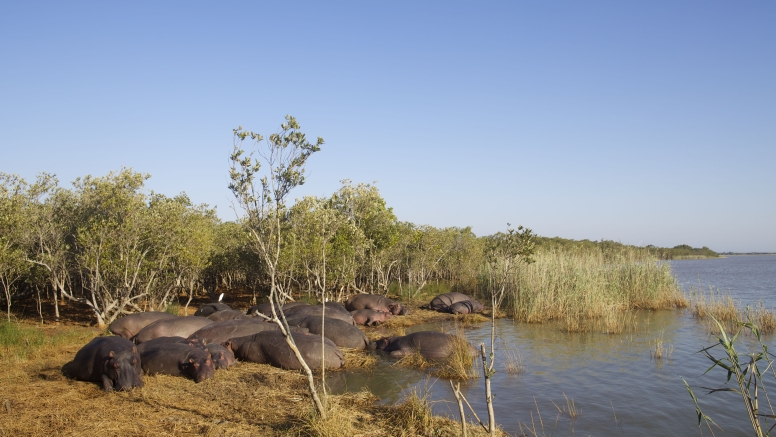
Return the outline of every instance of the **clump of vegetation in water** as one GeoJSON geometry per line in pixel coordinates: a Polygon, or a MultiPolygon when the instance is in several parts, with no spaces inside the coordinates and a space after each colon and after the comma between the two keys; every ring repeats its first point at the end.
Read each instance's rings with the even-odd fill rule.
{"type": "Polygon", "coordinates": [[[692,302],[691,311],[694,317],[701,321],[708,332],[716,334],[720,332],[718,327],[722,326],[726,331],[731,332],[736,330],[741,322],[750,321],[758,326],[759,332],[766,334],[776,332],[776,314],[764,306],[762,302],[758,302],[754,307],[740,308],[729,293],[718,290],[711,287],[705,292],[695,287],[691,287],[690,295],[692,302]]]}
{"type": "Polygon", "coordinates": [[[568,332],[588,331],[599,329],[611,333],[620,333],[628,328],[629,318],[613,316],[624,311],[636,309],[664,309],[686,307],[690,302],[677,284],[668,264],[660,261],[647,250],[625,247],[614,253],[555,248],[547,250],[540,247],[534,256],[532,264],[520,264],[511,276],[505,306],[506,312],[517,320],[532,323],[541,323],[555,320],[563,323],[568,332]]]}

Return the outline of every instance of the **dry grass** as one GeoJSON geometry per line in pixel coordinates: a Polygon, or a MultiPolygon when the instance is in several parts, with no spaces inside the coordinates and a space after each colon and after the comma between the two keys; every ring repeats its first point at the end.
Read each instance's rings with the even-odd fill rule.
{"type": "Polygon", "coordinates": [[[456,331],[453,335],[452,351],[448,358],[441,363],[434,374],[442,378],[456,380],[466,380],[479,377],[481,375],[476,370],[474,365],[477,355],[475,350],[463,334],[463,328],[458,324],[456,331]]]}
{"type": "Polygon", "coordinates": [[[334,413],[329,416],[336,424],[311,420],[311,403],[304,376],[299,373],[251,363],[240,363],[229,369],[216,371],[216,378],[197,384],[185,378],[162,375],[144,376],[145,387],[127,392],[109,393],[101,391],[99,384],[72,380],[63,375],[62,368],[85,343],[102,332],[92,328],[65,326],[41,328],[37,326],[22,324],[4,331],[6,335],[0,337],[0,406],[0,435],[17,436],[178,436],[182,435],[243,436],[326,435],[360,436],[427,435],[456,435],[460,427],[456,422],[438,417],[424,418],[419,407],[411,402],[396,406],[375,405],[373,396],[367,393],[355,393],[327,397],[327,404],[334,413]],[[407,423],[395,421],[402,416],[407,423]]]}
{"type": "Polygon", "coordinates": [[[524,364],[523,358],[519,351],[512,349],[504,349],[505,368],[508,373],[514,375],[522,375],[525,369],[524,364]]]}
{"type": "Polygon", "coordinates": [[[377,358],[367,350],[352,349],[346,348],[340,348],[345,358],[345,365],[342,369],[365,369],[373,367],[377,362],[377,358]]]}
{"type": "Polygon", "coordinates": [[[665,358],[669,358],[673,351],[673,346],[670,344],[665,342],[663,338],[664,333],[661,331],[660,336],[650,342],[650,358],[658,362],[665,358]]]}
{"type": "Polygon", "coordinates": [[[416,350],[412,353],[402,357],[393,364],[393,366],[398,367],[409,367],[421,369],[424,369],[435,366],[435,363],[425,359],[420,353],[420,352],[416,350]]]}
{"type": "Polygon", "coordinates": [[[761,301],[753,308],[740,308],[729,293],[709,287],[707,291],[703,292],[699,288],[691,287],[692,305],[691,309],[693,316],[701,321],[707,331],[714,334],[719,333],[719,327],[714,320],[715,319],[722,325],[726,332],[736,332],[740,322],[751,322],[758,326],[761,332],[765,334],[776,332],[776,314],[770,309],[766,309],[761,301]]]}
{"type": "Polygon", "coordinates": [[[553,401],[551,401],[561,415],[568,415],[573,421],[581,415],[581,407],[578,411],[573,399],[569,399],[563,392],[566,406],[560,407],[553,401]]]}

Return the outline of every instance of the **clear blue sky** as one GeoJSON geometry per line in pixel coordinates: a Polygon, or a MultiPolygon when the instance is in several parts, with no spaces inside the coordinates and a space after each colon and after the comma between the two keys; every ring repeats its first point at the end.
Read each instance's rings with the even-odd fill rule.
{"type": "Polygon", "coordinates": [[[330,195],[344,178],[376,184],[401,220],[437,226],[471,226],[479,236],[504,230],[507,222],[529,226],[539,235],[581,239],[609,239],[631,244],[708,246],[719,251],[776,251],[776,3],[715,1],[433,2],[4,2],[0,6],[0,170],[33,179],[39,171],[56,173],[65,187],[79,175],[102,175],[125,166],[152,174],[148,188],[171,196],[184,190],[195,202],[216,205],[222,218],[233,219],[227,185],[233,128],[239,126],[267,134],[276,130],[286,114],[295,115],[308,136],[325,138],[325,147],[308,162],[308,183],[291,196],[330,195]]]}

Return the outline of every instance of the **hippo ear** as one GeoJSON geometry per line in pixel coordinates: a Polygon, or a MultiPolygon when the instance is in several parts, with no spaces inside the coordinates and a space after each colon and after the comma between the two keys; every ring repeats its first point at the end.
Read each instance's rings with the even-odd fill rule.
{"type": "Polygon", "coordinates": [[[118,368],[119,367],[119,363],[118,362],[114,362],[113,365],[114,368],[118,368]]]}
{"type": "Polygon", "coordinates": [[[189,361],[189,363],[194,363],[195,362],[193,358],[190,358],[189,361]]]}
{"type": "Polygon", "coordinates": [[[108,355],[111,358],[115,358],[115,354],[114,351],[110,351],[108,355]]]}

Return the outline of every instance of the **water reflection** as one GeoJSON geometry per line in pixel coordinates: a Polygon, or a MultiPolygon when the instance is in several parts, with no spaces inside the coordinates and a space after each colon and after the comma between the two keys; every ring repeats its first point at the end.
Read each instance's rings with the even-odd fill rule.
{"type": "MultiPolygon", "coordinates": [[[[693,387],[703,410],[725,429],[714,431],[716,435],[736,435],[752,433],[739,395],[728,393],[707,394],[701,387],[719,387],[725,380],[724,372],[715,370],[704,376],[710,362],[696,351],[715,342],[686,311],[641,311],[636,314],[634,328],[628,334],[610,335],[596,332],[568,334],[555,324],[522,324],[503,319],[497,321],[497,372],[493,379],[494,407],[497,422],[510,434],[533,433],[534,427],[538,435],[564,435],[575,433],[586,435],[689,435],[698,433],[695,407],[682,382],[681,376],[693,387]],[[518,351],[523,359],[524,372],[521,376],[507,372],[506,350],[518,351]],[[658,361],[651,358],[649,349],[657,338],[674,349],[670,355],[658,361]],[[575,419],[570,418],[564,395],[573,400],[580,415],[575,419]]],[[[334,392],[357,391],[366,388],[387,403],[395,403],[411,387],[428,388],[435,412],[457,418],[457,409],[448,381],[433,378],[426,384],[426,372],[392,366],[393,360],[383,357],[371,371],[350,371],[331,374],[327,380],[334,392]]],[[[758,296],[776,276],[757,278],[750,272],[745,284],[738,287],[749,298],[760,296],[772,309],[776,293],[758,296]]],[[[479,378],[462,384],[462,391],[481,418],[486,417],[483,379],[479,378]]],[[[473,344],[490,344],[490,323],[463,331],[473,344]]],[[[423,330],[451,330],[455,327],[436,324],[408,328],[407,333],[423,330]]],[[[684,265],[676,266],[680,283],[692,275],[684,265]]],[[[776,267],[776,256],[763,263],[766,276],[772,266],[776,267]]],[[[739,346],[742,351],[747,343],[753,349],[752,338],[744,338],[739,346]]],[[[703,273],[714,286],[713,268],[703,273]]],[[[721,260],[701,260],[693,263],[716,262],[721,260]]],[[[728,260],[733,264],[743,262],[738,258],[728,260]]],[[[729,273],[733,267],[727,266],[721,270],[729,273]]],[[[769,387],[773,385],[772,378],[766,380],[769,387]]]]}

